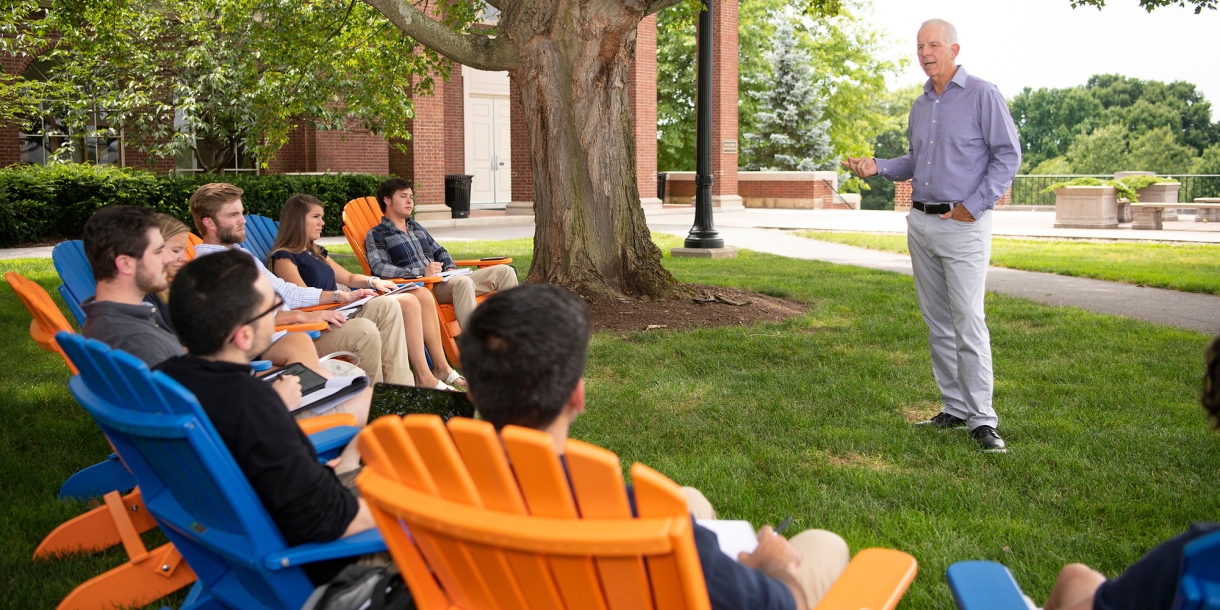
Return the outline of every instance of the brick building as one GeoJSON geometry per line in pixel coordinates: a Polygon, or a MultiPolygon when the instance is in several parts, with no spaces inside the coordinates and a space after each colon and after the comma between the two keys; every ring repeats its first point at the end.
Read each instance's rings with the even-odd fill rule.
{"type": "MultiPolygon", "coordinates": [[[[485,72],[454,65],[449,81],[435,80],[434,95],[417,97],[414,101],[416,115],[409,126],[413,136],[403,153],[380,137],[357,128],[346,131],[321,131],[308,124],[299,126],[263,173],[364,172],[404,176],[417,184],[417,208],[422,217],[448,216],[443,204],[445,174],[473,174],[472,202],[505,205],[509,214],[532,214],[533,187],[523,110],[516,91],[506,73],[485,72]]],[[[713,116],[713,202],[718,208],[740,208],[743,202],[737,191],[737,2],[718,4],[715,25],[713,116]]],[[[642,203],[648,208],[662,205],[656,193],[657,152],[656,135],[656,16],[644,18],[638,29],[636,57],[627,82],[634,127],[637,171],[642,203]]],[[[12,126],[0,131],[0,167],[20,162],[44,162],[55,146],[54,138],[24,133],[12,126]]],[[[102,142],[89,142],[77,160],[128,167],[149,167],[147,157],[119,138],[102,142]]],[[[160,159],[150,167],[157,171],[194,171],[193,160],[160,159]]],[[[4,57],[3,68],[8,74],[26,74],[36,62],[29,58],[4,57]]],[[[229,171],[259,171],[252,159],[238,159],[229,171]]]]}

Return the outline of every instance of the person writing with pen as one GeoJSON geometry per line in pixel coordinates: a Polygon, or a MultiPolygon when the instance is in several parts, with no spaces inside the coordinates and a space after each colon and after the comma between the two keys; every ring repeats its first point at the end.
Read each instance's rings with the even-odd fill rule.
{"type": "MultiPolygon", "coordinates": [[[[561,458],[571,424],[586,410],[584,375],[590,331],[589,314],[583,301],[565,289],[546,284],[529,284],[491,296],[474,311],[458,340],[469,385],[469,395],[480,416],[500,429],[509,424],[541,430],[550,435],[561,458]]],[[[746,609],[807,609],[815,606],[846,567],[851,555],[845,540],[832,532],[817,529],[803,531],[788,540],[766,525],[757,534],[757,546],[752,553],[740,553],[735,561],[720,550],[717,534],[695,522],[694,538],[713,610],[746,609]]],[[[715,513],[707,499],[697,489],[683,487],[693,519],[715,519],[715,513]]]]}

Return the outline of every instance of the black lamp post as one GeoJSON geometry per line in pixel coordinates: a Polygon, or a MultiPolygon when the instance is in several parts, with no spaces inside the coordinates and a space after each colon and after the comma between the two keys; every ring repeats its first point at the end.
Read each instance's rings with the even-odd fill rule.
{"type": "Polygon", "coordinates": [[[697,69],[697,168],[695,181],[696,187],[696,211],[694,223],[683,244],[688,248],[724,248],[724,242],[715,228],[712,215],[711,190],[713,179],[711,168],[712,143],[711,138],[712,54],[712,11],[715,0],[704,0],[705,10],[700,13],[698,24],[697,69]]]}

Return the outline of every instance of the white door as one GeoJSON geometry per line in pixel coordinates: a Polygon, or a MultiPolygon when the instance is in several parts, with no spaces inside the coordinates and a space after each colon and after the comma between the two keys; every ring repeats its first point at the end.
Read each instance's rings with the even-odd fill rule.
{"type": "Polygon", "coordinates": [[[496,166],[494,170],[496,201],[500,203],[508,203],[512,201],[511,160],[511,138],[510,107],[508,98],[495,99],[494,113],[495,121],[494,129],[495,133],[496,166]]]}
{"type": "Polygon", "coordinates": [[[466,166],[467,173],[474,176],[472,184],[471,203],[507,203],[511,201],[511,145],[510,114],[508,98],[473,96],[469,96],[469,111],[465,128],[468,140],[466,166]]]}

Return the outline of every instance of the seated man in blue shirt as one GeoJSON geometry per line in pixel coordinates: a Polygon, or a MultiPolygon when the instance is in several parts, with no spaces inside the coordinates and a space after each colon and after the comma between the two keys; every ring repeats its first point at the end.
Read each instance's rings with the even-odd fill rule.
{"type": "MultiPolygon", "coordinates": [[[[588,310],[578,297],[555,285],[529,284],[491,296],[475,311],[458,339],[472,400],[482,417],[498,429],[510,424],[542,430],[551,435],[561,455],[572,422],[585,410],[584,373],[590,331],[588,310]]],[[[752,553],[741,553],[736,562],[719,549],[716,533],[695,524],[694,536],[712,607],[716,610],[806,609],[815,606],[849,562],[848,546],[838,535],[822,530],[805,530],[790,541],[775,534],[769,525],[758,531],[758,548],[752,553]]],[[[686,488],[695,517],[713,517],[696,513],[711,507],[697,490],[686,488]]]]}
{"type": "MultiPolygon", "coordinates": [[[[1084,564],[1070,564],[1063,568],[1045,606],[1045,610],[1169,610],[1173,608],[1181,577],[1184,547],[1191,541],[1220,529],[1220,523],[1193,523],[1185,532],[1155,547],[1116,578],[1110,579],[1084,564]]],[[[1220,338],[1216,338],[1205,352],[1206,369],[1201,402],[1218,428],[1220,428],[1220,338]]]]}
{"type": "MultiPolygon", "coordinates": [[[[425,229],[411,218],[414,207],[413,191],[410,181],[400,178],[393,178],[378,185],[376,197],[384,215],[380,224],[373,227],[366,236],[365,245],[369,267],[375,276],[390,278],[411,278],[437,275],[443,271],[454,270],[456,266],[446,249],[437,243],[425,229]]],[[[518,284],[515,269],[507,265],[495,265],[477,270],[468,275],[450,277],[448,281],[436,285],[434,291],[437,302],[453,304],[459,326],[465,328],[468,318],[477,305],[475,296],[516,287],[518,284]]]]}

